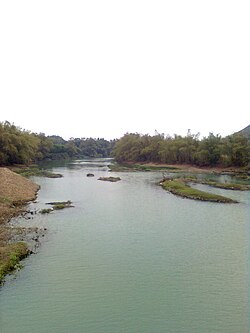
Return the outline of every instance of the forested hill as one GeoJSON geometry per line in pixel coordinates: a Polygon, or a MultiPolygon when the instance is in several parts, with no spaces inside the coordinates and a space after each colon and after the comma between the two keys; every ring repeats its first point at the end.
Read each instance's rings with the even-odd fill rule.
{"type": "Polygon", "coordinates": [[[249,125],[240,131],[235,134],[239,134],[238,135],[240,134],[247,137],[249,140],[250,138],[250,125],[249,125]]]}
{"type": "Polygon", "coordinates": [[[0,166],[16,164],[27,164],[33,162],[44,160],[64,159],[68,158],[91,157],[109,157],[113,149],[116,140],[109,141],[101,138],[96,139],[90,138],[73,138],[67,141],[58,136],[46,136],[42,133],[38,134],[24,130],[6,121],[7,122],[0,122],[0,166]]]}
{"type": "Polygon", "coordinates": [[[244,166],[249,166],[250,162],[249,156],[250,148],[250,140],[245,136],[241,134],[236,134],[223,138],[219,135],[215,135],[211,132],[208,137],[199,140],[199,135],[194,135],[189,132],[185,137],[177,135],[173,137],[162,134],[158,134],[154,136],[142,135],[135,133],[125,134],[116,144],[114,150],[114,155],[116,160],[121,163],[128,162],[151,162],[169,164],[188,164],[200,166],[222,166],[224,167],[235,166],[239,167],[244,166]]]}

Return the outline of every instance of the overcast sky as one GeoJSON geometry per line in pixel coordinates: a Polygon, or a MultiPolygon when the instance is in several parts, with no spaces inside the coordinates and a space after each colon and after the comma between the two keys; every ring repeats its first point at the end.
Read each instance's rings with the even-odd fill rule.
{"type": "Polygon", "coordinates": [[[250,124],[250,1],[212,0],[173,0],[169,1],[147,0],[87,0],[30,0],[0,0],[0,121],[8,120],[25,129],[50,135],[57,134],[67,139],[71,137],[103,137],[108,139],[120,137],[127,132],[133,132],[154,134],[156,129],[159,133],[184,135],[189,128],[194,133],[200,132],[202,136],[212,132],[228,135],[250,124]]]}

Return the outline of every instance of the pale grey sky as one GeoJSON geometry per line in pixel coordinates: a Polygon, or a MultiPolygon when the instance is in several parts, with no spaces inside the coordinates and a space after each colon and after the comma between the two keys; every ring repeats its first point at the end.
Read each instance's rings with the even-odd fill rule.
{"type": "Polygon", "coordinates": [[[175,0],[169,1],[127,0],[123,1],[115,0],[69,0],[22,0],[0,0],[0,121],[8,120],[23,128],[36,132],[43,132],[48,135],[55,134],[60,135],[67,139],[71,137],[104,137],[108,139],[120,137],[127,132],[152,133],[157,132],[185,134],[189,128],[194,133],[199,132],[205,136],[211,131],[225,136],[250,124],[250,1],[212,0],[175,0]]]}

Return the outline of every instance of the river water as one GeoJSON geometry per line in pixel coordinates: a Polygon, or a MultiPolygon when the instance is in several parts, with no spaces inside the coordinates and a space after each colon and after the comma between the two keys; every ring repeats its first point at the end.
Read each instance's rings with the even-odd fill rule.
{"type": "Polygon", "coordinates": [[[97,177],[109,175],[107,165],[110,161],[100,160],[91,161],[77,161],[53,168],[53,171],[62,173],[64,177],[59,179],[33,178],[41,187],[36,203],[31,204],[31,209],[41,209],[46,207],[46,202],[71,200],[75,207],[54,212],[48,215],[36,214],[32,220],[19,220],[19,224],[47,228],[48,232],[37,253],[24,260],[24,268],[8,279],[4,286],[0,288],[0,333],[173,333],[245,333],[249,332],[249,253],[249,223],[250,201],[249,192],[241,192],[216,189],[209,190],[239,200],[239,204],[224,204],[201,202],[176,197],[155,184],[163,177],[160,172],[142,172],[114,173],[123,179],[116,183],[99,181],[97,177]],[[85,177],[88,172],[94,173],[96,177],[85,177]]]}

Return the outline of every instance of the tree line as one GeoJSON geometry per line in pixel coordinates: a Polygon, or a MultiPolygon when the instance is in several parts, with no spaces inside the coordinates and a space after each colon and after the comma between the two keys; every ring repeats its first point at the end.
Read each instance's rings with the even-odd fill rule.
{"type": "Polygon", "coordinates": [[[157,133],[153,136],[134,133],[128,133],[118,140],[114,140],[108,141],[102,138],[72,138],[67,141],[59,136],[46,136],[42,133],[37,134],[22,129],[6,121],[0,123],[0,165],[27,164],[34,162],[45,160],[51,160],[72,158],[95,157],[109,157],[113,156],[118,162],[148,162],[172,164],[190,164],[200,166],[221,166],[225,167],[234,166],[249,166],[250,162],[250,140],[246,136],[237,133],[223,138],[219,135],[215,135],[211,133],[206,137],[200,139],[199,134],[192,134],[189,130],[186,136],[176,135],[172,136],[157,133]]]}
{"type": "Polygon", "coordinates": [[[116,144],[114,150],[114,156],[117,161],[122,163],[127,162],[150,162],[172,164],[190,164],[200,166],[221,166],[225,167],[236,166],[249,166],[250,158],[250,141],[246,136],[239,134],[232,135],[222,138],[219,134],[215,135],[211,133],[206,137],[200,139],[198,134],[192,134],[189,130],[186,136],[175,135],[172,137],[168,135],[161,134],[157,134],[153,136],[147,135],[143,135],[136,133],[126,133],[116,144]]]}
{"type": "Polygon", "coordinates": [[[27,164],[34,162],[45,160],[50,160],[85,157],[109,157],[115,144],[115,140],[108,141],[101,138],[93,139],[95,138],[72,138],[67,141],[58,136],[46,136],[42,133],[37,134],[20,128],[9,122],[5,121],[6,122],[0,122],[0,165],[27,164]]]}

